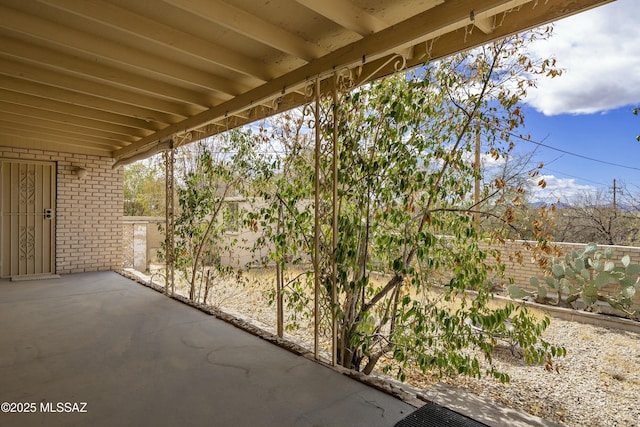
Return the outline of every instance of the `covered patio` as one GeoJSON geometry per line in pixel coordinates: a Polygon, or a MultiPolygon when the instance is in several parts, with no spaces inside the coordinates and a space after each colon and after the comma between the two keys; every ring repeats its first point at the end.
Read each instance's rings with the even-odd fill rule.
{"type": "Polygon", "coordinates": [[[236,328],[228,323],[176,301],[112,272],[100,272],[71,275],[58,279],[18,282],[0,281],[0,378],[0,402],[36,403],[36,413],[0,413],[0,425],[28,426],[44,425],[141,426],[213,425],[220,426],[392,426],[416,409],[398,399],[236,328]],[[41,411],[41,404],[49,401],[55,410],[58,402],[78,403],[85,413],[51,413],[41,411]]]}
{"type": "MultiPolygon", "coordinates": [[[[612,0],[516,0],[342,1],[282,0],[263,2],[239,0],[166,0],[154,2],[45,0],[37,1],[0,0],[0,289],[0,402],[35,403],[37,412],[0,414],[0,425],[128,425],[393,426],[415,409],[395,398],[253,336],[111,272],[122,267],[122,166],[164,152],[167,194],[173,194],[174,148],[307,104],[319,105],[321,96],[338,92],[341,77],[349,76],[349,88],[397,72],[604,4],[612,0]],[[58,403],[81,404],[82,413],[51,413],[58,403]]],[[[167,200],[167,270],[172,271],[173,201],[167,200]]],[[[328,142],[316,139],[316,152],[328,142]]]]}
{"type": "Polygon", "coordinates": [[[0,424],[18,426],[147,426],[303,426],[402,427],[446,425],[476,427],[485,425],[499,427],[529,426],[550,427],[556,425],[542,419],[454,389],[437,387],[429,392],[428,403],[412,395],[409,389],[398,391],[406,396],[404,400],[343,374],[341,370],[315,362],[310,351],[306,356],[287,350],[216,317],[157,292],[115,272],[93,272],[40,280],[12,281],[0,279],[0,405],[0,424]]]}

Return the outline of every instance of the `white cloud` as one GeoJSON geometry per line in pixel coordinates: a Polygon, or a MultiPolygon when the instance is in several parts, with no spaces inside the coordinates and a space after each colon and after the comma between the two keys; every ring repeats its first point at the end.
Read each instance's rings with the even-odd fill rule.
{"type": "Polygon", "coordinates": [[[577,114],[586,114],[606,111],[624,106],[640,104],[640,8],[637,0],[618,0],[611,3],[557,22],[551,40],[537,42],[532,48],[533,54],[543,58],[553,57],[557,59],[557,65],[564,70],[563,75],[554,79],[544,78],[539,80],[537,89],[531,90],[526,102],[546,115],[554,115],[566,113],[577,114]]]}
{"type": "Polygon", "coordinates": [[[566,203],[570,202],[578,197],[583,196],[587,193],[594,193],[598,190],[593,186],[577,184],[573,178],[558,178],[552,175],[541,175],[532,180],[532,188],[530,194],[531,202],[541,202],[554,203],[559,201],[566,203]],[[544,179],[546,185],[544,189],[537,185],[539,179],[544,179]]]}
{"type": "MultiPolygon", "coordinates": [[[[507,160],[504,156],[500,156],[496,159],[493,155],[485,153],[481,153],[480,162],[482,168],[494,168],[503,167],[503,166],[507,160]]],[[[475,152],[465,152],[461,155],[463,160],[467,165],[471,165],[475,163],[475,152]]]]}

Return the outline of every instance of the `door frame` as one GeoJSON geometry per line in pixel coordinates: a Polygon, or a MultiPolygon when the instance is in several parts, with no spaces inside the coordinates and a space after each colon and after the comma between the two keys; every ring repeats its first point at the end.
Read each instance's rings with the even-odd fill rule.
{"type": "MultiPolygon", "coordinates": [[[[57,163],[53,161],[45,161],[7,158],[1,157],[0,162],[0,187],[4,192],[5,167],[15,164],[27,165],[36,167],[36,171],[33,175],[33,181],[26,183],[24,188],[20,188],[10,183],[9,192],[0,196],[0,277],[5,278],[51,275],[56,274],[56,240],[57,180],[57,163]],[[12,252],[12,248],[20,250],[20,243],[14,240],[20,238],[21,230],[15,230],[15,222],[5,216],[6,204],[15,203],[16,198],[25,197],[30,198],[32,194],[30,192],[32,186],[34,202],[27,200],[26,204],[33,203],[33,212],[28,212],[28,207],[24,214],[24,222],[28,221],[29,214],[34,217],[34,224],[36,224],[39,211],[42,211],[42,227],[34,226],[34,236],[29,236],[28,239],[33,239],[35,257],[40,257],[41,261],[39,264],[34,260],[32,270],[27,262],[26,272],[19,264],[17,273],[14,268],[15,258],[20,255],[12,252]],[[46,218],[45,209],[50,209],[50,218],[46,218]],[[39,175],[37,171],[38,166],[44,167],[39,175]],[[27,194],[14,194],[19,193],[26,188],[27,194]],[[5,232],[9,233],[9,238],[2,236],[5,232]],[[51,221],[47,225],[45,221],[51,221]]],[[[28,172],[25,179],[30,180],[28,172]]],[[[18,219],[18,223],[23,220],[18,219]]]]}

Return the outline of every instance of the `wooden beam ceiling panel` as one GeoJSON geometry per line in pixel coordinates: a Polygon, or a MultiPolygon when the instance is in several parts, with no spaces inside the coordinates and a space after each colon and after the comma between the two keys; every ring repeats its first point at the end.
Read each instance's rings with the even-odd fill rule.
{"type": "Polygon", "coordinates": [[[40,137],[49,137],[48,143],[67,150],[108,152],[120,163],[132,157],[143,157],[158,141],[193,131],[194,138],[211,135],[306,103],[305,86],[317,78],[326,86],[335,70],[361,68],[362,74],[376,79],[395,71],[393,55],[402,54],[407,66],[420,65],[430,52],[435,59],[613,1],[609,0],[433,0],[420,1],[308,0],[162,0],[132,3],[128,0],[0,0],[0,142],[10,141],[21,127],[29,132],[25,144],[35,145],[40,137]],[[82,148],[82,141],[101,145],[82,148]],[[10,139],[3,131],[11,132],[10,139]]]}
{"type": "MultiPolygon", "coordinates": [[[[51,134],[43,132],[33,128],[28,127],[18,128],[10,125],[2,126],[2,133],[5,135],[10,135],[19,138],[28,137],[34,139],[38,139],[45,142],[51,138],[51,134]]],[[[89,147],[97,149],[106,150],[112,149],[113,144],[106,142],[96,141],[88,139],[84,139],[73,137],[68,137],[61,135],[56,135],[56,141],[72,146],[79,147],[89,147]]]]}
{"type": "Polygon", "coordinates": [[[181,121],[179,117],[156,112],[131,105],[117,102],[106,99],[75,92],[30,81],[21,80],[6,76],[0,74],[0,88],[32,96],[37,96],[43,98],[66,103],[80,107],[86,107],[91,109],[138,119],[148,123],[162,124],[164,125],[181,121]]]}
{"type": "Polygon", "coordinates": [[[31,95],[6,89],[0,89],[0,98],[4,101],[24,106],[66,114],[72,117],[76,117],[87,118],[128,127],[135,129],[146,129],[150,131],[160,130],[168,125],[155,122],[150,122],[124,114],[108,112],[90,107],[82,106],[72,103],[60,101],[40,95],[31,95]]]}
{"type": "Polygon", "coordinates": [[[229,97],[245,91],[247,87],[236,82],[192,68],[184,68],[178,63],[135,49],[112,42],[108,39],[83,32],[46,20],[11,9],[0,5],[0,15],[6,20],[0,25],[8,30],[44,40],[51,41],[58,45],[75,50],[121,64],[141,70],[146,74],[157,75],[219,93],[223,97],[229,97]]]}
{"type": "Polygon", "coordinates": [[[41,135],[40,136],[44,142],[45,141],[53,136],[60,141],[75,141],[75,143],[92,143],[97,147],[99,146],[106,149],[106,148],[116,146],[124,146],[127,144],[110,138],[105,138],[99,137],[94,134],[90,135],[82,135],[70,132],[56,130],[31,124],[25,124],[13,121],[7,121],[0,118],[0,131],[6,129],[12,129],[15,131],[23,131],[27,130],[33,134],[41,135]]]}
{"type": "MultiPolygon", "coordinates": [[[[336,50],[293,71],[221,104],[185,120],[177,125],[172,125],[123,149],[117,150],[113,155],[118,159],[145,148],[146,146],[180,131],[193,129],[204,123],[215,121],[226,115],[234,114],[250,105],[260,104],[273,97],[275,93],[290,90],[315,76],[324,74],[328,71],[356,65],[364,60],[371,61],[390,53],[439,36],[452,29],[471,24],[469,2],[464,0],[451,0],[344,47],[336,50]]],[[[473,4],[478,13],[487,13],[491,11],[499,13],[514,7],[517,1],[522,2],[528,0],[475,0],[473,4]]]]}
{"type": "Polygon", "coordinates": [[[0,120],[7,122],[11,122],[21,126],[23,128],[28,128],[33,127],[47,130],[52,135],[62,132],[68,134],[76,135],[80,140],[91,140],[92,137],[105,142],[112,141],[112,145],[116,147],[122,147],[138,140],[140,138],[129,135],[124,136],[107,131],[103,131],[74,125],[51,120],[41,117],[36,117],[26,116],[9,112],[0,111],[0,120]]]}
{"type": "Polygon", "coordinates": [[[0,146],[13,147],[27,149],[46,150],[54,152],[61,152],[74,153],[106,157],[110,157],[111,153],[111,149],[107,148],[98,147],[72,142],[66,143],[58,141],[44,140],[38,136],[15,134],[11,132],[4,133],[0,130],[0,146]]]}
{"type": "Polygon", "coordinates": [[[49,111],[50,110],[24,106],[5,101],[4,98],[0,98],[0,111],[12,113],[36,119],[40,118],[65,124],[70,127],[82,127],[93,130],[100,130],[110,132],[117,136],[126,136],[130,135],[140,137],[145,137],[153,134],[152,131],[109,123],[103,121],[74,116],[70,116],[62,112],[49,111]]]}
{"type": "Polygon", "coordinates": [[[4,57],[0,53],[0,74],[22,81],[28,85],[53,87],[65,91],[70,94],[75,94],[115,102],[125,111],[128,106],[149,112],[148,115],[140,117],[161,122],[172,123],[177,122],[191,115],[201,112],[204,108],[193,109],[189,104],[182,104],[131,91],[115,86],[93,81],[69,74],[65,74],[33,64],[18,61],[4,57]]]}
{"type": "Polygon", "coordinates": [[[360,35],[365,36],[382,30],[389,25],[380,19],[355,5],[349,0],[324,0],[320,1],[314,0],[296,0],[301,4],[317,13],[347,29],[360,35]]]}
{"type": "Polygon", "coordinates": [[[99,60],[90,61],[42,46],[47,44],[36,45],[8,37],[0,37],[0,49],[4,54],[20,61],[39,65],[45,67],[54,69],[58,72],[73,75],[78,75],[83,78],[121,87],[150,94],[153,96],[184,103],[189,103],[204,107],[209,107],[223,101],[223,99],[206,95],[202,93],[169,84],[155,79],[151,76],[146,76],[129,72],[114,68],[99,60]]]}
{"type": "Polygon", "coordinates": [[[211,41],[201,39],[183,31],[171,27],[125,9],[101,0],[41,0],[46,4],[109,26],[127,33],[133,37],[143,38],[163,49],[187,54],[199,59],[234,71],[264,82],[281,73],[279,69],[272,71],[262,63],[211,41]]]}
{"type": "Polygon", "coordinates": [[[206,19],[216,24],[271,47],[304,60],[308,62],[319,57],[328,54],[327,50],[284,30],[280,27],[264,20],[258,16],[219,0],[165,0],[170,4],[206,19]]]}

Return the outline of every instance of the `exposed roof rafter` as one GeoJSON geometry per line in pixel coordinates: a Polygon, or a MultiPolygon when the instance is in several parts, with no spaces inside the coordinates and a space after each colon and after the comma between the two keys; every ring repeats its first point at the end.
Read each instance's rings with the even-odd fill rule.
{"type": "Polygon", "coordinates": [[[160,143],[178,135],[191,134],[193,139],[209,136],[307,103],[306,85],[318,77],[326,86],[335,70],[360,68],[360,77],[380,78],[396,71],[396,54],[410,67],[534,27],[613,1],[607,0],[381,0],[366,2],[362,0],[158,0],[151,2],[133,2],[129,0],[0,0],[0,144],[41,148],[111,156],[120,164],[144,157],[159,149],[160,143]]]}
{"type": "Polygon", "coordinates": [[[321,1],[313,0],[296,0],[301,4],[332,21],[337,23],[343,27],[360,35],[365,36],[382,30],[389,26],[384,21],[356,6],[348,0],[325,0],[321,1]]]}
{"type": "Polygon", "coordinates": [[[274,24],[265,21],[258,16],[219,0],[166,0],[171,4],[207,19],[212,22],[227,28],[232,31],[264,44],[280,51],[297,57],[306,61],[310,61],[329,52],[328,51],[289,32],[274,24]]]}
{"type": "Polygon", "coordinates": [[[101,0],[40,0],[52,6],[106,25],[137,37],[144,38],[157,45],[161,49],[168,49],[172,51],[187,54],[251,77],[264,82],[274,77],[260,62],[246,57],[232,50],[208,40],[204,40],[182,31],[101,0]]]}

